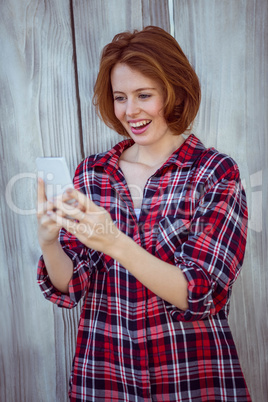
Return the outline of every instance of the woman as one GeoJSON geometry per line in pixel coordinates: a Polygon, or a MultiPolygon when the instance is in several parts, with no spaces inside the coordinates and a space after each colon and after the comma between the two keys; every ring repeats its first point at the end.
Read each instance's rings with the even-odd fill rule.
{"type": "Polygon", "coordinates": [[[38,269],[38,282],[46,298],[62,307],[73,308],[83,296],[84,298],[71,377],[69,394],[72,401],[250,401],[250,397],[245,383],[228,323],[229,303],[233,284],[241,268],[245,251],[247,215],[245,194],[241,184],[237,165],[231,158],[212,149],[208,149],[192,134],[186,138],[181,135],[187,133],[198,111],[200,100],[200,89],[197,76],[174,38],[158,27],[148,27],[143,30],[118,34],[103,50],[93,101],[104,122],[126,138],[109,151],[86,158],[77,168],[74,179],[75,190],[68,191],[53,203],[46,201],[44,185],[40,179],[38,188],[39,208],[39,241],[43,252],[38,269]],[[66,201],[76,199],[76,204],[71,210],[66,201]]]}

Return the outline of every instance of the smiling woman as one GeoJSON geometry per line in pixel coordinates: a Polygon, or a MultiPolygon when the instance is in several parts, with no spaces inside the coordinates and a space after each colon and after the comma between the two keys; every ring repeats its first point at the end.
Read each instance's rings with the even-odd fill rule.
{"type": "Polygon", "coordinates": [[[126,64],[120,62],[115,65],[111,72],[111,82],[114,98],[114,114],[125,130],[135,143],[132,147],[128,148],[122,152],[119,161],[119,166],[122,170],[133,200],[134,208],[140,208],[142,203],[142,197],[139,198],[135,197],[135,189],[140,187],[140,194],[143,194],[144,188],[146,183],[149,178],[163,163],[184,141],[184,137],[175,134],[169,127],[164,115],[164,105],[165,101],[163,88],[159,82],[144,75],[138,71],[131,68],[126,64]],[[150,152],[148,155],[148,148],[150,145],[150,152]]]}
{"type": "Polygon", "coordinates": [[[149,27],[139,32],[119,34],[105,47],[95,88],[94,100],[98,110],[105,122],[127,138],[106,152],[88,157],[77,166],[73,189],[51,202],[47,202],[43,181],[38,182],[39,206],[38,210],[39,240],[43,252],[38,269],[38,282],[46,298],[62,307],[73,308],[84,298],[71,377],[69,394],[71,401],[181,401],[246,402],[250,399],[228,323],[229,305],[232,287],[241,269],[245,251],[247,227],[247,204],[237,165],[231,158],[212,148],[208,149],[192,134],[186,139],[180,134],[187,133],[198,111],[200,100],[200,89],[197,76],[174,38],[158,27],[149,27]],[[77,200],[72,210],[68,203],[70,199],[77,200]]]}
{"type": "Polygon", "coordinates": [[[198,111],[201,97],[199,81],[197,76],[176,40],[169,34],[160,28],[148,26],[142,31],[126,32],[116,35],[111,43],[104,48],[101,59],[99,73],[96,81],[93,101],[100,115],[106,124],[120,134],[127,136],[129,135],[128,131],[121,125],[115,115],[113,105],[113,95],[110,80],[111,73],[114,67],[117,63],[121,63],[138,72],[144,76],[153,80],[161,86],[164,97],[164,104],[163,115],[170,129],[177,135],[189,130],[198,111]]]}
{"type": "Polygon", "coordinates": [[[138,71],[131,69],[128,65],[121,63],[117,63],[111,72],[111,83],[114,96],[114,113],[116,117],[120,122],[130,137],[137,140],[136,136],[146,132],[146,138],[150,136],[149,131],[154,135],[154,141],[156,140],[155,136],[158,131],[173,135],[169,129],[164,114],[164,96],[162,88],[158,82],[148,78],[138,71]]]}

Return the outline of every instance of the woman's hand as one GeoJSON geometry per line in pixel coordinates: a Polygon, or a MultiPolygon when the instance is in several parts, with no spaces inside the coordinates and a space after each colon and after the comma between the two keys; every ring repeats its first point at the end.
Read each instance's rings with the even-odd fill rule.
{"type": "MultiPolygon", "coordinates": [[[[63,250],[58,240],[59,230],[61,229],[61,225],[50,217],[53,212],[54,207],[55,209],[54,203],[47,200],[45,192],[45,185],[43,180],[39,177],[38,182],[37,218],[38,220],[38,239],[43,253],[43,257],[51,283],[61,292],[68,294],[69,290],[69,283],[73,274],[73,263],[72,261],[63,250]]],[[[65,200],[66,196],[60,196],[62,202],[65,200]]]]}
{"type": "Polygon", "coordinates": [[[44,181],[40,178],[38,178],[37,203],[37,209],[38,231],[38,238],[41,248],[51,244],[57,241],[59,233],[61,227],[55,220],[51,219],[50,214],[53,213],[54,203],[47,200],[45,190],[45,185],[44,181]]]}
{"type": "Polygon", "coordinates": [[[82,243],[88,247],[112,256],[112,252],[115,241],[119,237],[121,233],[114,223],[109,213],[103,208],[98,206],[86,196],[82,193],[74,189],[67,189],[63,196],[54,200],[54,202],[47,212],[49,219],[48,228],[52,238],[55,233],[57,228],[63,227],[69,232],[77,237],[82,243]]]}
{"type": "MultiPolygon", "coordinates": [[[[43,232],[48,239],[52,238],[58,231],[60,227],[63,227],[69,232],[75,236],[86,246],[108,255],[116,260],[150,290],[165,300],[183,310],[188,309],[188,294],[187,281],[183,273],[179,268],[157,258],[148,252],[119,230],[114,223],[109,213],[103,208],[98,206],[86,196],[82,193],[73,189],[68,189],[63,196],[56,198],[52,204],[45,202],[48,218],[41,216],[41,225],[43,232]]],[[[58,269],[51,269],[49,275],[52,281],[58,289],[68,292],[68,285],[73,267],[69,268],[68,275],[66,275],[66,263],[63,264],[60,275],[55,276],[55,271],[59,271],[58,268],[62,259],[62,255],[55,264],[55,258],[52,265],[58,269]],[[61,280],[64,273],[65,281],[61,280]]],[[[51,247],[46,259],[51,258],[51,247]]]]}

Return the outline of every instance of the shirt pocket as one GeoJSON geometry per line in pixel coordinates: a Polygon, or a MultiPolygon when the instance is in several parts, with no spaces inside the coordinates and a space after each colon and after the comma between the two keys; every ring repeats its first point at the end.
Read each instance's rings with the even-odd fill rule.
{"type": "Polygon", "coordinates": [[[166,217],[160,220],[159,222],[157,238],[155,252],[158,257],[164,261],[174,263],[174,255],[175,251],[180,252],[182,244],[188,239],[190,231],[191,221],[177,217],[171,216],[173,217],[166,217]]]}

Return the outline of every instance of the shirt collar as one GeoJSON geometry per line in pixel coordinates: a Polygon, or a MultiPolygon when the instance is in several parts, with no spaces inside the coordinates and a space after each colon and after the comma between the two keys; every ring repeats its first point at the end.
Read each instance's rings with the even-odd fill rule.
{"type": "MultiPolygon", "coordinates": [[[[190,167],[194,163],[201,153],[203,153],[206,149],[200,140],[192,133],[184,142],[168,159],[163,165],[162,168],[174,164],[181,168],[190,167]]],[[[124,150],[134,144],[134,141],[131,139],[127,139],[120,142],[107,152],[96,155],[95,163],[93,161],[92,167],[100,166],[105,169],[107,173],[112,174],[118,170],[119,166],[119,159],[124,150]]]]}
{"type": "Polygon", "coordinates": [[[124,150],[128,148],[135,143],[132,139],[127,139],[120,142],[107,152],[96,155],[96,159],[94,163],[93,161],[92,167],[100,166],[105,169],[107,173],[112,174],[117,171],[118,171],[119,167],[119,159],[124,150]]]}
{"type": "Polygon", "coordinates": [[[174,164],[181,168],[190,167],[194,164],[196,160],[206,149],[202,142],[193,134],[190,134],[184,142],[168,159],[164,164],[163,167],[169,165],[174,164]]]}

